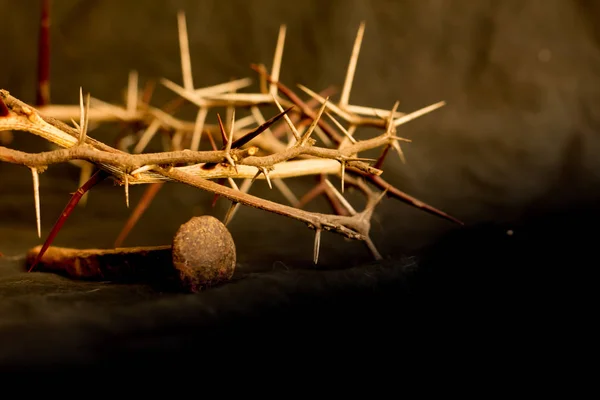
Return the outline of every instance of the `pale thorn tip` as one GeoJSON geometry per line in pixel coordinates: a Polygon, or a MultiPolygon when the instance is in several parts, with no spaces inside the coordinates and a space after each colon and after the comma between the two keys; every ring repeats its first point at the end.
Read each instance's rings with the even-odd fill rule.
{"type": "Polygon", "coordinates": [[[281,25],[279,31],[271,72],[271,77],[273,81],[270,86],[269,90],[270,94],[275,95],[277,94],[277,86],[276,82],[279,81],[282,59],[285,41],[286,31],[286,25],[281,25]]]}
{"type": "Polygon", "coordinates": [[[322,116],[322,115],[326,108],[329,101],[329,97],[327,97],[321,106],[315,117],[307,130],[298,143],[298,145],[303,146],[307,142],[322,116]]]}
{"type": "MultiPolygon", "coordinates": [[[[285,114],[284,117],[285,120],[296,140],[297,141],[301,140],[300,139],[300,135],[295,126],[288,115],[289,114],[285,114]]],[[[271,94],[271,96],[280,112],[284,112],[284,110],[282,106],[275,95],[271,94]]]]}
{"type": "Polygon", "coordinates": [[[320,250],[321,232],[322,232],[321,228],[317,228],[316,230],[315,237],[313,255],[313,261],[315,265],[318,263],[319,254],[320,250]]]}
{"type": "Polygon", "coordinates": [[[193,79],[189,46],[189,42],[187,28],[185,12],[180,10],[177,15],[178,25],[178,32],[180,48],[180,55],[184,88],[189,91],[194,91],[193,79]]]}
{"type": "Polygon", "coordinates": [[[135,70],[131,70],[129,74],[128,81],[127,95],[126,106],[127,112],[132,115],[134,114],[137,109],[137,105],[139,96],[138,90],[138,72],[135,70]]]}
{"type": "Polygon", "coordinates": [[[340,98],[339,105],[341,108],[345,108],[348,104],[351,90],[355,74],[357,64],[359,56],[361,46],[364,34],[365,27],[365,23],[364,21],[360,23],[352,51],[352,52],[348,66],[344,84],[340,98]]]}
{"type": "Polygon", "coordinates": [[[36,221],[38,237],[41,238],[41,214],[40,205],[39,182],[39,174],[37,168],[31,168],[32,176],[33,180],[34,198],[36,217],[36,221]]]}
{"type": "Polygon", "coordinates": [[[328,179],[325,179],[324,181],[328,187],[332,190],[333,193],[340,202],[348,211],[352,216],[358,214],[357,212],[348,201],[334,186],[328,179]]]}
{"type": "Polygon", "coordinates": [[[267,181],[269,188],[272,189],[272,184],[270,179],[269,174],[266,167],[260,167],[260,168],[262,172],[265,176],[265,178],[267,181]]]}
{"type": "Polygon", "coordinates": [[[129,179],[128,175],[125,175],[124,178],[124,183],[125,189],[124,187],[125,192],[126,206],[128,209],[130,205],[129,196],[129,179]]]}

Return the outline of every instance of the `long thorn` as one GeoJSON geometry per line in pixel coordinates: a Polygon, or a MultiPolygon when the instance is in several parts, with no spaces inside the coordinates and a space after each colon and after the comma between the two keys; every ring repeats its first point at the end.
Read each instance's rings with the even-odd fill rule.
{"type": "Polygon", "coordinates": [[[375,260],[379,261],[383,259],[383,258],[372,241],[370,237],[368,237],[364,240],[368,248],[371,252],[375,260]]]}
{"type": "Polygon", "coordinates": [[[345,80],[340,99],[339,104],[340,108],[345,108],[348,104],[353,81],[359,56],[361,44],[363,39],[365,27],[365,22],[363,21],[360,25],[357,34],[349,63],[345,80]]]}
{"type": "Polygon", "coordinates": [[[124,176],[125,196],[126,202],[126,206],[128,209],[130,205],[129,198],[129,176],[127,175],[124,176]]]}
{"type": "Polygon", "coordinates": [[[208,113],[208,109],[204,107],[200,107],[197,116],[195,123],[194,128],[191,144],[191,150],[198,151],[200,147],[201,136],[203,131],[206,118],[208,113]]]}
{"type": "Polygon", "coordinates": [[[232,148],[237,148],[241,147],[249,142],[260,134],[265,131],[282,117],[284,116],[294,108],[290,107],[285,110],[281,111],[280,113],[268,120],[252,131],[246,134],[232,143],[232,148]]]}
{"type": "Polygon", "coordinates": [[[129,74],[127,93],[127,98],[126,105],[127,113],[134,114],[137,109],[137,105],[139,97],[138,90],[138,71],[132,70],[129,74]]]}
{"type": "Polygon", "coordinates": [[[355,172],[369,180],[383,190],[388,190],[388,195],[396,198],[401,201],[434,215],[456,223],[460,225],[464,225],[464,223],[456,218],[423,202],[394,187],[379,176],[374,175],[355,170],[355,172]]]}
{"type": "Polygon", "coordinates": [[[108,177],[109,173],[103,170],[98,170],[91,178],[74,193],[62,212],[44,243],[40,251],[37,255],[34,261],[30,267],[28,272],[32,271],[41,259],[51,244],[73,210],[81,198],[83,194],[108,177]]]}
{"type": "Polygon", "coordinates": [[[162,124],[159,119],[154,119],[146,129],[142,135],[138,142],[133,149],[133,153],[141,153],[149,143],[154,136],[158,131],[162,124]]]}
{"type": "Polygon", "coordinates": [[[340,173],[341,177],[341,192],[344,193],[345,185],[345,165],[346,165],[344,160],[342,160],[341,163],[341,169],[340,173]]]}
{"type": "Polygon", "coordinates": [[[266,167],[259,167],[263,174],[264,174],[265,178],[267,181],[269,188],[272,189],[272,184],[270,179],[269,174],[266,167]]]}
{"type": "Polygon", "coordinates": [[[351,205],[343,196],[334,186],[328,179],[324,179],[326,184],[332,191],[341,204],[345,207],[350,214],[351,215],[355,215],[358,213],[357,212],[351,205]]]}
{"type": "Polygon", "coordinates": [[[303,146],[307,142],[318,123],[321,118],[324,111],[327,106],[327,102],[329,101],[329,97],[327,97],[324,102],[321,106],[311,124],[308,128],[304,135],[302,137],[300,141],[300,146],[303,146]]]}
{"type": "Polygon", "coordinates": [[[319,254],[320,250],[321,235],[322,229],[318,228],[317,227],[315,235],[314,247],[313,258],[314,264],[318,263],[319,254]]]}
{"type": "Polygon", "coordinates": [[[38,237],[41,238],[41,216],[40,205],[39,182],[39,176],[37,168],[31,168],[32,175],[33,181],[34,199],[36,216],[36,220],[38,237]]]}
{"type": "Polygon", "coordinates": [[[227,136],[225,128],[219,113],[217,113],[217,117],[221,135],[222,139],[222,144],[223,142],[222,148],[225,149],[228,143],[228,136],[227,136]]]}
{"type": "Polygon", "coordinates": [[[235,121],[235,108],[231,108],[231,115],[230,130],[226,149],[224,150],[227,152],[231,151],[233,142],[234,127],[235,121]]]}
{"type": "Polygon", "coordinates": [[[184,87],[186,90],[193,91],[194,89],[193,83],[193,79],[189,46],[188,36],[185,13],[183,11],[179,11],[177,16],[178,24],[178,32],[180,48],[180,52],[182,72],[184,87]]]}
{"type": "MultiPolygon", "coordinates": [[[[357,143],[357,140],[350,134],[349,130],[345,129],[337,119],[336,119],[328,112],[326,112],[326,114],[342,132],[353,144],[357,143]]],[[[351,125],[354,126],[356,125],[351,125]]]]}
{"type": "MultiPolygon", "coordinates": [[[[275,52],[271,71],[271,75],[274,81],[278,81],[279,79],[281,67],[283,51],[284,47],[286,32],[286,25],[281,25],[280,28],[275,52]]],[[[270,91],[270,94],[274,96],[277,95],[277,86],[275,83],[271,83],[269,91],[270,91]]]]}
{"type": "MultiPolygon", "coordinates": [[[[230,223],[237,212],[238,208],[239,210],[240,203],[234,202],[233,202],[228,210],[226,215],[224,224],[226,225],[230,223]]],[[[241,191],[245,193],[248,193],[250,188],[253,183],[253,179],[245,179],[239,189],[241,191]]]]}
{"type": "Polygon", "coordinates": [[[401,125],[433,111],[445,105],[445,100],[440,102],[436,103],[413,112],[396,119],[394,122],[395,128],[401,125]]]}
{"type": "MultiPolygon", "coordinates": [[[[287,114],[284,115],[285,120],[294,136],[297,142],[300,140],[300,135],[295,126],[287,114]]],[[[272,97],[275,103],[279,110],[280,110],[283,114],[284,110],[279,101],[278,101],[276,96],[272,95],[272,97]]]]}

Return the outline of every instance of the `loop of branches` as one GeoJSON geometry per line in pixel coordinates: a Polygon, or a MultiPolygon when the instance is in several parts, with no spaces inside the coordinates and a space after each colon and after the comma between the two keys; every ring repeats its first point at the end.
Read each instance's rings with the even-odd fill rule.
{"type": "MultiPolygon", "coordinates": [[[[285,29],[280,30],[273,70],[269,75],[263,66],[253,66],[260,76],[261,93],[239,93],[252,81],[247,78],[207,88],[195,89],[192,83],[188,54],[182,52],[188,47],[181,42],[184,87],[163,79],[161,83],[176,93],[179,98],[198,106],[198,115],[195,122],[181,121],[167,111],[153,107],[138,92],[137,73],[131,75],[126,108],[80,95],[80,107],[49,105],[37,109],[19,100],[5,90],[0,90],[0,131],[26,131],[41,137],[60,148],[34,154],[0,146],[0,161],[26,166],[32,170],[34,181],[50,165],[78,160],[92,163],[112,176],[116,183],[125,186],[127,194],[129,185],[148,184],[169,181],[180,182],[230,199],[233,210],[241,204],[301,221],[316,231],[314,260],[317,262],[321,231],[332,231],[353,239],[364,241],[376,258],[382,258],[369,237],[370,220],[375,207],[386,194],[444,218],[460,222],[452,217],[405,194],[381,178],[383,161],[390,149],[396,150],[404,162],[404,155],[398,142],[408,140],[396,137],[396,127],[442,106],[443,101],[407,115],[397,111],[398,102],[390,111],[350,105],[348,99],[364,25],[359,30],[340,100],[337,104],[301,85],[300,89],[311,97],[307,103],[278,80],[285,29]],[[275,181],[279,189],[290,194],[283,180],[306,175],[326,176],[335,175],[341,179],[342,193],[345,182],[358,188],[367,198],[366,207],[358,213],[327,179],[321,189],[343,206],[343,213],[331,214],[308,212],[293,204],[289,206],[249,194],[248,187],[256,179],[275,181]],[[136,125],[137,135],[133,152],[111,146],[89,136],[89,123],[98,124],[116,120],[129,126],[136,125]],[[153,153],[142,152],[160,130],[168,132],[172,149],[153,153]],[[207,112],[219,107],[226,107],[226,129],[219,115],[219,126],[206,124],[207,112]],[[357,139],[356,131],[361,125],[383,129],[383,133],[371,138],[357,139]],[[358,154],[382,147],[382,156],[377,160],[360,158],[358,154]],[[280,113],[266,121],[261,111],[263,106],[276,106],[280,113]],[[213,150],[199,150],[202,136],[210,138],[213,150]],[[240,109],[250,110],[251,115],[236,121],[235,112],[240,109]],[[223,145],[218,150],[213,137],[220,134],[223,145]],[[247,184],[243,190],[234,182],[241,178],[247,184]],[[227,180],[230,188],[212,180],[227,180]],[[368,183],[380,188],[379,194],[368,183]],[[189,143],[189,148],[182,148],[182,143],[189,143]],[[345,120],[346,128],[337,118],[345,120]],[[71,119],[73,126],[66,124],[71,119]]],[[[39,193],[35,190],[39,233],[39,193]]]]}

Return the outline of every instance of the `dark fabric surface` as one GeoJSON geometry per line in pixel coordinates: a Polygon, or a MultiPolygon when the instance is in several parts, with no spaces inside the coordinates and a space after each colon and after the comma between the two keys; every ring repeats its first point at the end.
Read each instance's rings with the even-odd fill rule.
{"type": "MultiPolygon", "coordinates": [[[[319,91],[330,84],[341,87],[358,23],[366,20],[366,32],[350,102],[389,109],[397,99],[405,113],[443,99],[447,106],[402,127],[397,134],[413,140],[404,146],[407,165],[390,156],[383,177],[410,194],[465,221],[464,229],[388,198],[376,210],[372,228],[373,238],[386,260],[374,264],[364,246],[324,233],[319,266],[311,265],[313,236],[302,224],[250,208],[241,209],[230,227],[238,252],[238,266],[233,282],[196,295],[166,293],[149,286],[80,282],[46,273],[24,273],[22,263],[25,252],[42,241],[36,234],[30,172],[23,167],[0,163],[0,272],[0,364],[7,369],[57,366],[144,365],[229,351],[271,351],[308,356],[305,348],[366,354],[427,349],[482,350],[562,348],[573,352],[589,332],[597,243],[599,179],[600,68],[598,24],[600,9],[593,1],[307,1],[291,3],[268,1],[150,1],[146,7],[137,2],[101,1],[54,1],[52,12],[52,99],[56,104],[77,102],[79,86],[106,101],[120,102],[130,68],[139,70],[141,81],[162,77],[181,82],[175,12],[186,10],[196,86],[216,84],[234,77],[255,76],[248,66],[259,61],[270,66],[279,24],[288,24],[281,79],[290,86],[301,83],[319,91]]],[[[27,2],[0,1],[0,15],[10,15],[1,26],[0,86],[24,101],[34,101],[38,9],[27,2]]],[[[196,214],[223,216],[228,206],[224,200],[211,209],[212,195],[172,183],[161,191],[125,245],[160,245],[169,243],[177,227],[196,214]]],[[[72,247],[111,247],[130,211],[125,207],[122,189],[107,182],[94,189],[85,208],[76,209],[54,244],[72,247]]],[[[41,175],[42,229],[45,236],[77,185],[78,168],[60,164],[41,175]]],[[[10,147],[28,151],[45,149],[43,142],[18,131],[10,147]]],[[[257,185],[252,193],[284,201],[264,185],[257,185]]],[[[313,182],[307,178],[292,185],[298,195],[308,190],[313,182]]],[[[164,88],[156,91],[155,104],[164,104],[172,95],[164,88]]],[[[95,138],[110,140],[113,130],[94,132],[95,138]]],[[[137,203],[144,188],[133,187],[131,203],[137,203]]],[[[327,210],[324,203],[314,203],[311,210],[327,210]]],[[[193,107],[180,116],[193,119],[193,107]]]]}

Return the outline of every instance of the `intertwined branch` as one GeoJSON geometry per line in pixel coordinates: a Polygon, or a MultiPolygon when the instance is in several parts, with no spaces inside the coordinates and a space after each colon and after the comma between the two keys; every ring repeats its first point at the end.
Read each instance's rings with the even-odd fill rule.
{"type": "Polygon", "coordinates": [[[360,26],[339,101],[333,104],[325,94],[321,95],[299,84],[300,89],[311,97],[306,102],[278,80],[286,31],[284,25],[280,30],[271,74],[262,66],[253,66],[260,80],[260,91],[256,93],[238,92],[252,83],[246,78],[206,88],[193,88],[185,18],[180,12],[178,20],[183,79],[183,87],[165,79],[160,82],[182,98],[198,107],[197,119],[193,122],[180,120],[164,110],[151,106],[147,95],[138,93],[137,73],[131,73],[125,107],[103,102],[80,93],[80,106],[46,105],[36,108],[22,102],[5,90],[0,90],[0,131],[26,131],[43,138],[60,148],[34,154],[0,146],[0,161],[26,166],[31,169],[34,182],[38,231],[40,235],[39,192],[39,174],[51,165],[64,162],[85,161],[97,166],[125,189],[128,204],[129,185],[156,184],[172,181],[184,183],[229,199],[232,205],[225,219],[231,220],[239,204],[253,207],[301,221],[316,231],[314,261],[317,263],[321,231],[333,231],[352,239],[364,241],[377,259],[382,258],[369,237],[370,220],[375,207],[385,194],[392,196],[427,211],[456,222],[461,222],[405,194],[382,179],[382,166],[389,149],[395,149],[404,162],[404,157],[399,142],[408,140],[396,136],[396,127],[442,106],[441,102],[409,114],[397,112],[398,102],[390,111],[349,105],[350,92],[364,30],[364,23],[360,26]],[[309,212],[300,208],[302,202],[292,192],[283,180],[307,175],[322,176],[321,182],[308,196],[323,193],[336,205],[335,214],[309,212]],[[89,136],[90,124],[99,124],[117,120],[130,127],[131,135],[136,135],[132,149],[111,146],[89,136]],[[257,179],[264,179],[283,193],[291,204],[285,205],[249,194],[250,185],[257,179]],[[357,212],[342,195],[345,183],[357,188],[366,196],[367,202],[363,211],[357,212]],[[143,153],[158,132],[167,133],[169,149],[156,153],[143,153]],[[218,114],[219,125],[206,124],[208,113],[217,108],[226,108],[225,125],[218,114]],[[356,131],[362,126],[378,127],[382,132],[375,137],[359,139],[356,131]],[[360,158],[361,153],[378,148],[384,149],[379,160],[360,158]],[[341,177],[341,193],[328,180],[328,174],[341,177]],[[200,150],[202,136],[207,136],[213,146],[213,150],[200,150]],[[274,106],[280,111],[267,121],[263,115],[265,109],[274,106]],[[235,120],[236,110],[249,109],[250,116],[235,120]],[[220,135],[223,144],[220,150],[216,148],[214,135],[220,135]],[[240,186],[236,183],[237,178],[244,180],[240,186]],[[225,180],[231,187],[223,186],[225,180]]]}

